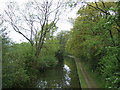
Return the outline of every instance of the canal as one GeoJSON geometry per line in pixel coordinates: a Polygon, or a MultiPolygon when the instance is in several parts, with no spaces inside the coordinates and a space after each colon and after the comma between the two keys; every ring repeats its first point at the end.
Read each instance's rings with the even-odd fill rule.
{"type": "Polygon", "coordinates": [[[54,68],[49,68],[43,72],[39,74],[38,75],[38,79],[36,83],[35,84],[35,88],[81,88],[80,85],[80,84],[76,68],[76,65],[74,60],[69,58],[65,58],[63,62],[58,63],[58,65],[54,68]]]}

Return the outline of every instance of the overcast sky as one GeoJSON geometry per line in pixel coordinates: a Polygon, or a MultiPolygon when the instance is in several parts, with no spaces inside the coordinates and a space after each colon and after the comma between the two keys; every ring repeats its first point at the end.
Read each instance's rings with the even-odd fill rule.
{"type": "MultiPolygon", "coordinates": [[[[71,27],[72,29],[72,25],[69,21],[68,23],[68,18],[73,18],[74,19],[78,16],[76,14],[81,5],[80,3],[78,6],[71,11],[70,11],[65,14],[64,15],[61,19],[57,25],[59,29],[58,28],[58,32],[61,30],[70,30],[71,27]]],[[[17,4],[22,5],[27,2],[31,0],[0,0],[0,13],[2,13],[4,11],[5,7],[5,3],[9,1],[13,1],[19,3],[17,4]]],[[[27,41],[24,39],[24,37],[17,33],[13,30],[12,30],[9,35],[11,35],[8,37],[12,38],[13,41],[18,43],[23,41],[27,41]]],[[[106,1],[116,1],[114,0],[103,0],[106,1]]],[[[95,1],[93,0],[87,0],[90,1],[95,1]]]]}
{"type": "MultiPolygon", "coordinates": [[[[79,7],[74,8],[72,11],[70,11],[63,15],[66,15],[62,17],[64,18],[61,18],[61,19],[57,25],[58,27],[58,32],[61,30],[71,30],[69,29],[73,27],[72,26],[70,22],[68,22],[68,18],[76,18],[76,12],[78,11],[79,7]]],[[[5,3],[9,1],[13,1],[19,3],[17,4],[22,5],[27,2],[31,0],[0,0],[0,13],[2,13],[4,11],[5,7],[5,3]]],[[[23,36],[20,35],[13,30],[12,30],[9,35],[10,37],[10,39],[11,37],[13,41],[18,43],[22,41],[26,41],[23,36]]]]}

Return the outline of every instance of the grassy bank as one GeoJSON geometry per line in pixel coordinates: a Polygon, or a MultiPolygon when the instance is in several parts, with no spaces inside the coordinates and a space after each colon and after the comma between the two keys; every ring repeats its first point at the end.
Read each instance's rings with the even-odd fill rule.
{"type": "Polygon", "coordinates": [[[80,84],[81,82],[81,87],[84,88],[105,88],[105,84],[101,79],[101,78],[96,72],[92,72],[89,65],[85,63],[80,61],[81,60],[75,59],[76,64],[79,78],[80,84]]]}
{"type": "Polygon", "coordinates": [[[79,79],[80,85],[81,83],[81,88],[88,88],[88,85],[86,81],[87,81],[83,72],[83,68],[81,66],[80,62],[76,57],[69,55],[68,56],[68,57],[73,58],[75,61],[77,69],[79,79]]]}
{"type": "Polygon", "coordinates": [[[80,83],[82,88],[88,88],[88,86],[83,75],[82,71],[81,71],[79,62],[76,60],[75,59],[77,70],[78,74],[80,83]]]}
{"type": "Polygon", "coordinates": [[[102,78],[98,73],[99,72],[94,72],[91,70],[89,65],[84,62],[81,62],[81,64],[82,64],[84,68],[87,72],[89,75],[93,80],[96,84],[98,88],[105,88],[105,83],[102,78]]]}
{"type": "Polygon", "coordinates": [[[86,64],[82,62],[79,61],[81,60],[75,59],[76,64],[79,78],[80,84],[81,82],[81,87],[84,88],[104,88],[104,83],[103,83],[101,79],[100,81],[100,77],[97,76],[99,75],[94,72],[91,72],[90,67],[86,64]]]}

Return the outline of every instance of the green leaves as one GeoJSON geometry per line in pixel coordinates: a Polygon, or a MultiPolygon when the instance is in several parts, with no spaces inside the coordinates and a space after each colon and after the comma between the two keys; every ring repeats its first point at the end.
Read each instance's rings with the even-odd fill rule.
{"type": "Polygon", "coordinates": [[[28,74],[27,73],[26,67],[25,63],[26,59],[27,50],[29,50],[29,46],[31,46],[27,43],[24,43],[20,44],[14,44],[11,46],[9,46],[8,50],[5,54],[4,56],[3,54],[3,66],[2,64],[3,68],[3,88],[19,87],[24,87],[24,86],[30,79],[28,74]]]}
{"type": "Polygon", "coordinates": [[[113,47],[109,46],[107,47],[106,48],[107,52],[105,56],[102,58],[101,59],[99,64],[102,65],[101,70],[103,76],[106,80],[105,79],[106,83],[106,87],[109,88],[118,88],[119,86],[118,87],[119,80],[119,76],[120,74],[117,72],[120,72],[119,67],[120,64],[119,63],[116,57],[117,57],[118,53],[117,47],[113,47]]]}
{"type": "Polygon", "coordinates": [[[93,3],[91,4],[79,9],[78,13],[79,15],[75,20],[73,27],[70,32],[70,38],[67,43],[66,48],[66,50],[72,54],[73,55],[80,58],[80,60],[81,60],[90,65],[91,69],[99,74],[101,73],[101,76],[100,76],[102,80],[105,80],[106,86],[108,88],[119,88],[120,79],[118,79],[119,77],[120,69],[119,71],[120,65],[118,59],[120,59],[119,53],[120,49],[118,45],[119,45],[119,33],[118,35],[120,27],[115,23],[119,21],[120,20],[116,19],[118,13],[116,10],[116,8],[115,3],[105,3],[98,2],[96,6],[95,3],[93,3]],[[103,10],[112,14],[109,15],[107,15],[103,12],[102,12],[98,9],[92,8],[94,7],[98,7],[103,10]],[[92,5],[93,7],[89,6],[92,5]],[[104,7],[103,5],[104,4],[104,7]]]}
{"type": "Polygon", "coordinates": [[[44,45],[43,46],[43,47],[40,54],[38,59],[37,60],[38,68],[41,69],[48,67],[49,67],[53,66],[57,64],[57,60],[55,56],[55,54],[58,50],[59,49],[59,45],[58,40],[56,40],[55,38],[51,40],[46,40],[44,45]]]}

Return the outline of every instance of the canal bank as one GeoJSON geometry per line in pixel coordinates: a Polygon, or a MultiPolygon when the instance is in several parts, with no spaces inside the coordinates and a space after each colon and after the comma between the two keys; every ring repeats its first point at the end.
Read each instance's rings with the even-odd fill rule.
{"type": "Polygon", "coordinates": [[[81,88],[98,88],[95,82],[90,76],[89,74],[86,70],[82,64],[79,59],[73,56],[68,55],[68,57],[73,58],[75,61],[77,69],[77,74],[78,72],[79,79],[81,86],[81,88]]]}

